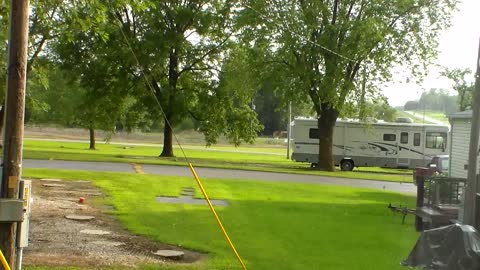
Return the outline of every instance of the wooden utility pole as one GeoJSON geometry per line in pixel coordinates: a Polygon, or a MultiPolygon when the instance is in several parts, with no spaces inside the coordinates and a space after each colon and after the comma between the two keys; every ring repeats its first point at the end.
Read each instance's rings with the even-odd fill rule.
{"type": "MultiPolygon", "coordinates": [[[[11,5],[10,22],[7,76],[6,108],[3,151],[3,162],[2,175],[0,189],[0,198],[18,199],[19,186],[19,182],[21,175],[22,151],[24,128],[25,95],[26,81],[27,50],[28,40],[29,0],[11,0],[11,5]]],[[[16,235],[16,223],[0,223],[0,247],[12,269],[15,267],[16,235]]]]}
{"type": "Polygon", "coordinates": [[[477,64],[475,88],[474,100],[472,114],[471,132],[468,164],[467,181],[465,189],[464,213],[463,224],[465,224],[477,227],[476,209],[477,199],[477,191],[478,187],[477,182],[477,157],[479,150],[478,145],[479,141],[480,121],[480,43],[477,60],[477,64]]]}

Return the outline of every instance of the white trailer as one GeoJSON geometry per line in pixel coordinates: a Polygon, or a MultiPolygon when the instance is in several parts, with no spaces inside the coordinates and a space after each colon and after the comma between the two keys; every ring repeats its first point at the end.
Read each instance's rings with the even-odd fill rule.
{"type": "MultiPolygon", "coordinates": [[[[449,120],[451,125],[451,135],[449,172],[451,177],[460,178],[467,178],[468,161],[469,157],[470,137],[471,130],[472,112],[471,110],[456,113],[449,116],[449,120]]],[[[477,171],[480,167],[479,164],[477,164],[477,171]]],[[[477,158],[477,162],[480,162],[480,158],[477,158]]]]}
{"type": "MultiPolygon", "coordinates": [[[[368,166],[375,166],[395,168],[414,168],[420,166],[426,166],[433,156],[448,153],[447,145],[449,129],[447,125],[418,124],[406,123],[391,123],[383,122],[367,124],[351,120],[338,120],[334,129],[333,142],[333,151],[335,163],[343,170],[351,170],[355,167],[368,166]]],[[[307,162],[315,166],[318,162],[319,145],[317,119],[298,118],[294,120],[292,130],[294,145],[291,159],[299,162],[307,162]]]]}

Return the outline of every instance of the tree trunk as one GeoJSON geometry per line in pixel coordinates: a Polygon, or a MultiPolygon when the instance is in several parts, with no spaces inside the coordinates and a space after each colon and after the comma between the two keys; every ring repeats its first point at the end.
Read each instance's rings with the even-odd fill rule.
{"type": "Polygon", "coordinates": [[[5,120],[4,122],[5,112],[5,100],[2,101],[2,106],[0,110],[0,148],[2,148],[3,144],[3,131],[5,120]]]}
{"type": "Polygon", "coordinates": [[[90,138],[90,145],[89,149],[91,150],[95,150],[96,149],[95,146],[95,130],[93,128],[89,128],[90,138]]]}
{"type": "Polygon", "coordinates": [[[165,119],[164,136],[164,140],[162,154],[161,152],[160,157],[174,157],[173,148],[173,131],[171,127],[167,122],[167,119],[165,119]]]}
{"type": "Polygon", "coordinates": [[[320,170],[331,171],[335,171],[335,164],[333,156],[333,133],[336,121],[338,114],[336,110],[332,108],[324,109],[328,106],[322,104],[322,108],[324,108],[321,115],[318,119],[319,141],[319,159],[316,168],[320,170]]]}
{"type": "Polygon", "coordinates": [[[174,157],[173,148],[173,141],[172,143],[173,135],[173,131],[172,129],[174,112],[176,111],[176,101],[175,103],[176,96],[177,84],[179,76],[178,67],[178,49],[171,47],[169,56],[168,79],[169,92],[168,99],[168,104],[164,110],[164,123],[165,121],[164,130],[164,141],[162,153],[161,152],[160,157],[174,157]]]}

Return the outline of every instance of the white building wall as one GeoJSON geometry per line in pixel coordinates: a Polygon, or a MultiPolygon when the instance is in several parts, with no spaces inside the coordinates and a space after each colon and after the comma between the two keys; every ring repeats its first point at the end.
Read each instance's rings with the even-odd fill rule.
{"type": "Polygon", "coordinates": [[[451,139],[452,147],[451,145],[450,164],[451,162],[450,176],[452,177],[467,178],[467,170],[465,170],[465,165],[468,164],[469,146],[470,141],[471,119],[453,119],[451,129],[451,139]]]}

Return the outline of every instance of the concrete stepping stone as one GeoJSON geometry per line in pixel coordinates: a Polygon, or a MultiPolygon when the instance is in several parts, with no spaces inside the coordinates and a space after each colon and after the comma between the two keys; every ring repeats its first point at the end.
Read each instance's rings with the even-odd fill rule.
{"type": "Polygon", "coordinates": [[[181,196],[192,196],[192,197],[194,196],[194,192],[195,192],[193,188],[184,188],[182,192],[181,191],[181,196]]]}
{"type": "Polygon", "coordinates": [[[92,244],[97,245],[103,246],[114,247],[124,246],[126,244],[122,242],[108,241],[93,241],[92,244]]]}
{"type": "Polygon", "coordinates": [[[153,254],[161,257],[166,259],[177,260],[181,260],[184,256],[184,252],[180,251],[172,250],[159,250],[153,253],[153,254]]]}
{"type": "Polygon", "coordinates": [[[84,180],[77,180],[72,182],[76,183],[89,183],[92,181],[84,180]]]}
{"type": "Polygon", "coordinates": [[[65,218],[68,219],[78,221],[90,221],[95,219],[95,217],[94,216],[78,215],[66,215],[65,218]]]}
{"type": "Polygon", "coordinates": [[[75,205],[67,205],[59,206],[59,209],[68,210],[82,210],[86,209],[86,206],[84,205],[77,204],[75,205]]]}
{"type": "Polygon", "coordinates": [[[41,184],[45,187],[65,187],[65,184],[41,184]]]}
{"type": "Polygon", "coordinates": [[[56,182],[60,182],[63,180],[59,179],[47,178],[43,178],[39,180],[41,181],[56,182]]]}
{"type": "Polygon", "coordinates": [[[94,230],[87,229],[80,231],[80,233],[94,235],[107,235],[111,233],[108,231],[98,230],[94,230]]]}
{"type": "MultiPolygon", "coordinates": [[[[182,204],[203,205],[208,205],[208,203],[202,198],[203,199],[198,199],[193,197],[193,189],[191,188],[185,188],[179,197],[175,197],[159,196],[156,197],[156,201],[162,203],[175,203],[182,204]]],[[[229,204],[226,200],[210,199],[212,205],[221,206],[228,206],[229,204]]]]}

